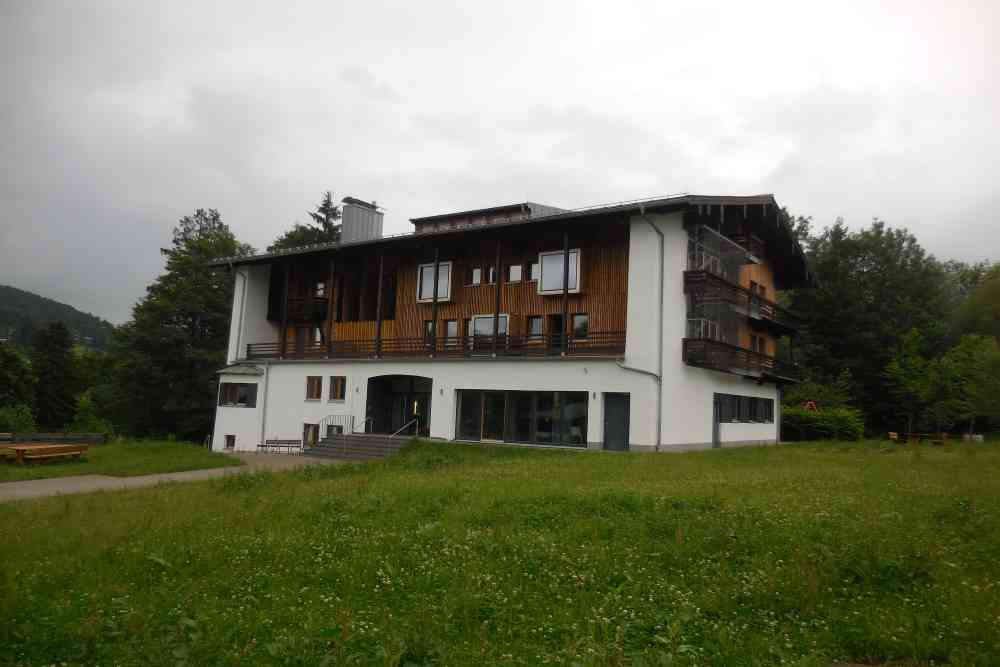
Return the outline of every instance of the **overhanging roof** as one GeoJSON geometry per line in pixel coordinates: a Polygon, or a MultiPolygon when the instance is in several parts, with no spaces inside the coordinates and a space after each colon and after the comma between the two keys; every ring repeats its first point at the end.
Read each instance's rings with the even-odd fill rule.
{"type": "MultiPolygon", "coordinates": [[[[577,222],[586,224],[629,214],[656,213],[715,206],[736,207],[761,206],[774,213],[773,220],[759,230],[764,241],[787,259],[783,268],[784,288],[805,287],[813,284],[802,249],[794,235],[791,222],[778,205],[772,193],[744,196],[717,196],[684,194],[672,196],[628,201],[582,208],[517,220],[465,226],[451,229],[407,233],[351,242],[320,243],[244,257],[223,258],[209,264],[218,267],[263,263],[279,258],[327,253],[354,248],[388,246],[429,239],[483,233],[499,229],[541,224],[577,222]]],[[[457,215],[451,214],[411,219],[415,222],[447,218],[457,215]]],[[[502,210],[522,205],[515,205],[478,209],[479,213],[502,210]]],[[[472,215],[478,211],[463,212],[472,215]]]]}

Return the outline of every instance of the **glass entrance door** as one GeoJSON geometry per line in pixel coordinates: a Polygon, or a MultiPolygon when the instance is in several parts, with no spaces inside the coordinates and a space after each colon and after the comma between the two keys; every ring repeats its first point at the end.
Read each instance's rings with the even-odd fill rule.
{"type": "Polygon", "coordinates": [[[500,441],[504,440],[504,430],[506,411],[506,395],[502,392],[483,392],[482,440],[500,441]]]}

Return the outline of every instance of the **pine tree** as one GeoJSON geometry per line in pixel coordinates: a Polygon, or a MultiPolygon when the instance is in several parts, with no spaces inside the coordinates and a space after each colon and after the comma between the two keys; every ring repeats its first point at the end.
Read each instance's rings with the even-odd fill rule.
{"type": "Polygon", "coordinates": [[[268,252],[319,243],[332,243],[340,240],[341,225],[337,223],[341,217],[340,208],[334,203],[332,191],[326,191],[315,211],[308,212],[313,224],[305,225],[296,222],[291,229],[287,231],[277,238],[273,244],[268,247],[268,252]]]}
{"type": "Polygon", "coordinates": [[[35,389],[35,414],[38,422],[42,427],[52,429],[61,429],[72,419],[75,409],[75,395],[77,384],[74,368],[73,343],[72,337],[67,327],[61,322],[52,322],[35,333],[31,354],[31,367],[37,381],[35,389]]]}

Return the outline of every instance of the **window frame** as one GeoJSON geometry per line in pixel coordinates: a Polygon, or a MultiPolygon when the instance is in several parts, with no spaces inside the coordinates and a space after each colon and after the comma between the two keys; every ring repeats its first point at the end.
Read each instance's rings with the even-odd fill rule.
{"type": "Polygon", "coordinates": [[[545,330],[545,319],[544,315],[528,315],[526,318],[526,326],[525,330],[528,341],[535,340],[541,340],[544,338],[545,330]],[[532,322],[538,322],[538,328],[537,332],[532,330],[532,322]]]}
{"type": "Polygon", "coordinates": [[[236,382],[220,382],[217,406],[222,407],[256,408],[257,396],[259,390],[258,383],[236,382]],[[246,399],[240,403],[240,390],[241,386],[247,392],[246,399]],[[252,386],[254,388],[251,392],[248,388],[252,386]],[[230,392],[234,400],[230,401],[230,392]],[[234,389],[227,389],[232,386],[234,389]]]}
{"type": "Polygon", "coordinates": [[[507,276],[506,280],[507,284],[518,284],[522,282],[523,274],[523,265],[520,263],[514,263],[507,265],[507,276]],[[512,272],[516,267],[517,277],[516,279],[512,277],[512,272]]]}
{"type": "Polygon", "coordinates": [[[540,281],[541,273],[541,262],[537,259],[528,261],[528,275],[527,282],[533,282],[537,283],[540,281]]]}
{"type": "Polygon", "coordinates": [[[571,317],[570,335],[572,340],[585,340],[589,338],[589,313],[573,313],[571,317]],[[576,331],[577,325],[576,327],[577,318],[584,318],[585,330],[582,336],[578,336],[576,331]]]}
{"type": "Polygon", "coordinates": [[[328,402],[342,402],[346,401],[347,376],[331,375],[329,378],[328,402]],[[335,389],[339,386],[340,391],[338,396],[335,395],[335,389]]]}
{"type": "Polygon", "coordinates": [[[455,319],[444,319],[445,342],[445,347],[456,347],[459,342],[459,320],[455,319]],[[453,333],[448,329],[454,324],[454,331],[453,333]]]}
{"type": "Polygon", "coordinates": [[[468,287],[477,287],[482,285],[482,275],[483,271],[481,266],[470,266],[466,277],[465,286],[468,287]]]}
{"type": "MultiPolygon", "coordinates": [[[[451,260],[438,262],[439,271],[438,280],[438,295],[437,302],[451,302],[451,291],[453,263],[451,260]],[[443,278],[441,270],[447,266],[447,278],[443,278]],[[445,294],[441,294],[442,279],[444,280],[445,294]]],[[[426,297],[421,297],[421,292],[423,284],[423,270],[428,269],[431,273],[431,281],[433,281],[434,262],[417,265],[418,270],[416,290],[416,303],[433,303],[433,285],[431,286],[432,294],[426,297]]]]}
{"type": "Polygon", "coordinates": [[[305,401],[318,401],[322,400],[323,376],[306,376],[305,401]],[[318,381],[316,384],[318,388],[315,396],[310,396],[310,390],[314,381],[318,381]]]}
{"type": "MultiPolygon", "coordinates": [[[[561,258],[564,254],[562,250],[539,253],[539,278],[537,282],[537,293],[541,295],[561,295],[564,291],[562,286],[552,289],[542,289],[545,283],[544,276],[544,269],[545,263],[543,258],[549,256],[557,256],[561,258]]],[[[579,294],[582,281],[581,264],[581,259],[582,253],[580,248],[571,248],[568,250],[571,266],[575,265],[575,271],[576,283],[575,287],[569,287],[565,292],[575,294],[579,294]]],[[[570,276],[571,278],[574,274],[571,269],[570,276]]],[[[562,282],[561,274],[558,281],[562,282]]]]}

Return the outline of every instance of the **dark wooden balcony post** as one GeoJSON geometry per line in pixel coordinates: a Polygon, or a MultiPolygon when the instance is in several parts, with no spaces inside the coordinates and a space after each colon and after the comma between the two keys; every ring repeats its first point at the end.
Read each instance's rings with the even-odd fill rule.
{"type": "Polygon", "coordinates": [[[336,268],[335,261],[332,257],[329,264],[329,278],[327,284],[327,315],[328,319],[327,348],[327,358],[333,357],[334,316],[334,292],[335,272],[336,268]]]}
{"type": "MultiPolygon", "coordinates": [[[[497,341],[499,334],[499,319],[501,300],[501,294],[500,290],[501,284],[501,246],[502,240],[497,241],[495,264],[495,302],[492,343],[492,356],[495,357],[497,350],[497,341]]],[[[510,323],[508,320],[508,334],[510,323]]]]}
{"type": "Polygon", "coordinates": [[[375,347],[376,357],[381,357],[382,339],[382,296],[384,268],[384,251],[379,254],[377,290],[376,315],[376,343],[375,347]]]}
{"type": "Polygon", "coordinates": [[[561,354],[565,356],[568,350],[568,337],[567,333],[568,327],[568,286],[569,264],[569,238],[568,231],[564,229],[563,236],[563,252],[564,256],[563,267],[563,284],[562,309],[561,354]]]}
{"type": "Polygon", "coordinates": [[[434,254],[433,284],[432,291],[432,306],[431,329],[431,344],[432,346],[431,355],[435,357],[437,349],[437,335],[438,297],[438,284],[440,257],[440,253],[439,248],[435,245],[434,254]]]}
{"type": "Polygon", "coordinates": [[[289,277],[289,266],[287,261],[282,264],[283,276],[282,287],[283,291],[282,300],[282,314],[280,338],[281,348],[279,358],[283,359],[285,357],[287,341],[288,305],[289,277]]]}

